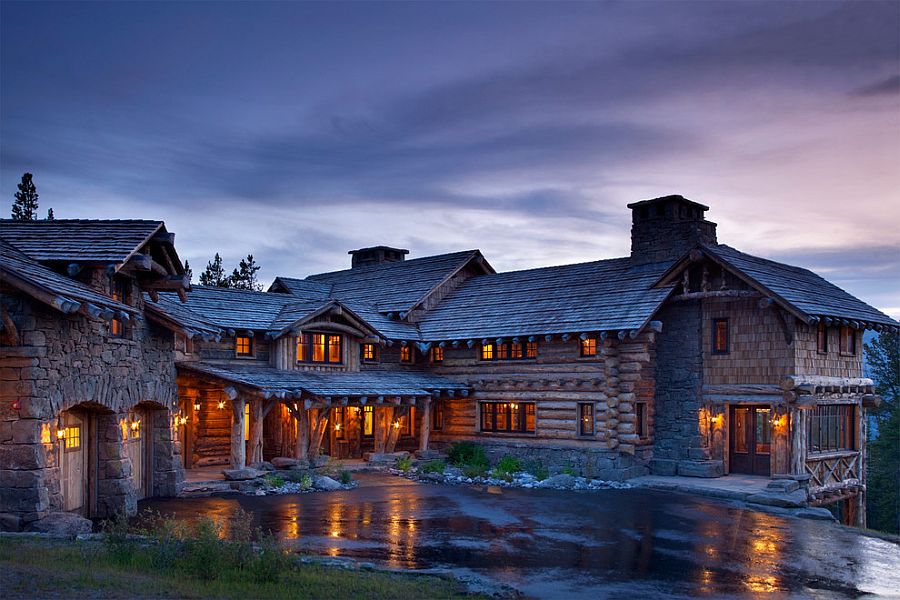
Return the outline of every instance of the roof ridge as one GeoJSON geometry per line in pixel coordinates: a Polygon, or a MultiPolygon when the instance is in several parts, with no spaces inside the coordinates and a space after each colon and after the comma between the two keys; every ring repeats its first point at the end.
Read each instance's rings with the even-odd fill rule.
{"type": "Polygon", "coordinates": [[[455,256],[473,255],[481,250],[478,249],[472,249],[432,255],[408,259],[400,261],[377,263],[362,265],[357,267],[312,274],[301,280],[315,282],[317,277],[321,277],[350,272],[366,272],[380,269],[397,268],[425,260],[455,256]]]}
{"type": "Polygon", "coordinates": [[[164,223],[163,219],[56,219],[21,220],[4,218],[0,220],[3,223],[11,223],[31,225],[36,224],[59,224],[80,222],[81,223],[102,223],[106,224],[111,223],[164,223]]]}

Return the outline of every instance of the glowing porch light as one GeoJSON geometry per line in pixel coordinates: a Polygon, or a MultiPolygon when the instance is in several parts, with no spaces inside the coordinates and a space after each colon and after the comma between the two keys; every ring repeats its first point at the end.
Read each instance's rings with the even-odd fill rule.
{"type": "Polygon", "coordinates": [[[400,427],[400,422],[399,420],[395,420],[393,423],[393,427],[396,429],[399,429],[400,427]]]}
{"type": "Polygon", "coordinates": [[[223,401],[219,401],[217,405],[217,407],[220,411],[221,410],[225,408],[225,402],[223,401]]]}
{"type": "Polygon", "coordinates": [[[195,411],[200,411],[201,407],[201,403],[198,401],[193,404],[193,407],[195,411]]]}

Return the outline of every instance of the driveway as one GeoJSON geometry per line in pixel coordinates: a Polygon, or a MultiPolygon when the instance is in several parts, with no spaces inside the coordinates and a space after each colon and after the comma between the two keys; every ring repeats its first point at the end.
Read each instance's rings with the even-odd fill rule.
{"type": "Polygon", "coordinates": [[[186,520],[206,515],[229,518],[240,508],[252,514],[256,525],[275,533],[299,551],[377,562],[388,566],[416,569],[447,569],[461,575],[474,575],[512,586],[530,596],[549,598],[623,598],[756,595],[761,592],[780,592],[786,596],[827,598],[856,597],[865,592],[888,596],[900,591],[900,546],[832,523],[781,517],[674,492],[639,489],[582,492],[468,487],[420,484],[382,474],[358,473],[359,487],[351,491],[258,497],[232,495],[189,499],[154,499],[140,504],[186,520]]]}

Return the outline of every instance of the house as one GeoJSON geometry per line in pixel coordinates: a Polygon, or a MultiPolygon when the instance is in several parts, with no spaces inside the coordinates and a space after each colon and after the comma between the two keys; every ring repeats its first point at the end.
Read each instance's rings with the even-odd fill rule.
{"type": "MultiPolygon", "coordinates": [[[[595,478],[624,479],[650,473],[704,477],[742,473],[807,481],[813,505],[843,502],[848,523],[864,524],[866,409],[878,402],[871,380],[862,377],[862,331],[899,332],[897,322],[809,271],[742,253],[717,241],[715,224],[705,219],[707,207],[676,195],[631,204],[633,249],[628,257],[498,274],[478,250],[408,259],[406,249],[378,246],[351,251],[351,268],[300,279],[277,277],[267,292],[195,287],[185,304],[175,293],[147,289],[141,303],[146,322],[172,335],[171,367],[177,372],[177,405],[169,408],[183,466],[237,468],[284,455],[314,462],[320,454],[349,459],[405,449],[425,455],[461,440],[477,440],[495,459],[508,453],[553,469],[568,467],[595,478]]],[[[42,419],[57,418],[52,407],[42,419]]]]}
{"type": "Polygon", "coordinates": [[[15,530],[35,525],[55,511],[70,511],[92,517],[111,516],[119,511],[134,512],[137,500],[150,495],[174,495],[183,476],[177,441],[172,438],[172,409],[178,405],[173,333],[145,319],[144,294],[174,293],[185,298],[190,285],[173,245],[174,236],[159,221],[108,221],[62,220],[29,222],[0,220],[0,469],[0,529],[15,530]]]}

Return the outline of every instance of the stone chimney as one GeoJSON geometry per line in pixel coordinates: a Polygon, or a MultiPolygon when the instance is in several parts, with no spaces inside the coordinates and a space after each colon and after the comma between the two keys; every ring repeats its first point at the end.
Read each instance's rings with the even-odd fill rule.
{"type": "Polygon", "coordinates": [[[351,268],[356,268],[368,265],[403,261],[409,250],[383,246],[370,247],[353,250],[347,252],[352,255],[351,264],[351,268]]]}
{"type": "Polygon", "coordinates": [[[632,209],[631,256],[632,261],[637,264],[675,260],[698,244],[716,245],[716,224],[705,219],[704,214],[710,207],[689,200],[679,195],[672,195],[628,204],[628,208],[632,209]]]}

